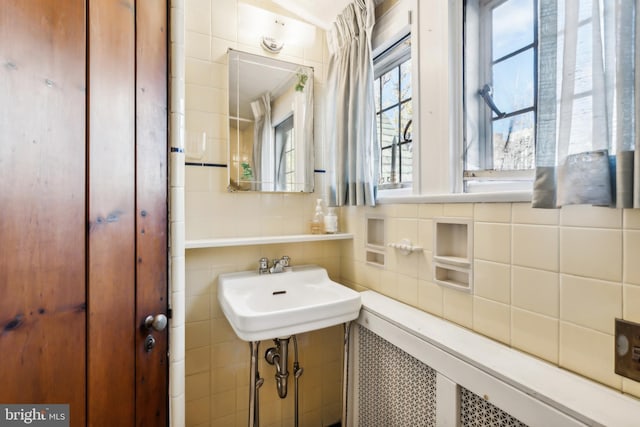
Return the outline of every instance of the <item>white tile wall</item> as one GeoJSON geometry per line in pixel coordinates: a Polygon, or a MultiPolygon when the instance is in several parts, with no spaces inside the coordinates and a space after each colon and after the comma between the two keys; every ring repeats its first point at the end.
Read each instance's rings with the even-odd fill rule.
{"type": "Polygon", "coordinates": [[[640,397],[640,388],[633,380],[624,380],[613,372],[613,330],[615,317],[640,322],[640,271],[636,260],[640,258],[640,214],[634,210],[573,206],[566,210],[532,209],[528,203],[467,204],[423,204],[411,206],[385,205],[375,208],[354,208],[342,209],[348,231],[355,233],[354,242],[342,244],[341,272],[343,280],[357,289],[372,289],[444,318],[518,349],[624,392],[640,397]],[[432,231],[427,230],[434,217],[471,217],[474,221],[474,286],[473,295],[432,284],[428,260],[432,255],[431,249],[424,251],[418,265],[417,294],[411,286],[404,287],[400,278],[412,276],[414,266],[408,257],[387,250],[387,258],[391,260],[382,270],[369,266],[362,261],[363,243],[364,231],[361,226],[361,218],[371,213],[386,217],[387,225],[393,236],[407,238],[429,249],[432,231]],[[417,230],[413,236],[408,235],[414,228],[412,219],[417,219],[417,230]],[[401,294],[405,288],[412,291],[401,294]]]}

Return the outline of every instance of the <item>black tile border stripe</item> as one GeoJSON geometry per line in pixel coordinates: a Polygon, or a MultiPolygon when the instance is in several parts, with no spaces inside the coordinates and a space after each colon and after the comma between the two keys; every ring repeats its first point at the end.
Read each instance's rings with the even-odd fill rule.
{"type": "MultiPolygon", "coordinates": [[[[229,167],[225,164],[213,163],[191,162],[185,162],[185,166],[192,166],[209,167],[213,167],[226,168],[229,167]]],[[[314,169],[314,173],[326,173],[326,170],[322,169],[314,169]]]]}

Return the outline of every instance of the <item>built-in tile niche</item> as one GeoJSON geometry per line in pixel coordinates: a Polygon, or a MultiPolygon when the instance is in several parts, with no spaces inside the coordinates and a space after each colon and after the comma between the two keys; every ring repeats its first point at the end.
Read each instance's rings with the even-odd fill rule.
{"type": "Polygon", "coordinates": [[[371,265],[380,267],[384,267],[385,263],[385,229],[384,218],[376,217],[368,217],[366,221],[366,234],[367,238],[366,245],[366,262],[371,265]]]}
{"type": "Polygon", "coordinates": [[[473,220],[462,218],[435,218],[434,225],[433,279],[435,283],[455,289],[471,293],[473,286],[473,220]]]}

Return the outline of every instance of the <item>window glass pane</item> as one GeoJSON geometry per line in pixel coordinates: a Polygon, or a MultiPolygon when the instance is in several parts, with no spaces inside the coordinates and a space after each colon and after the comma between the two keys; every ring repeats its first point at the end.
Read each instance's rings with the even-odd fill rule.
{"type": "Polygon", "coordinates": [[[492,31],[492,40],[493,60],[498,59],[533,42],[534,39],[533,26],[534,13],[533,0],[509,0],[494,9],[492,15],[493,24],[492,31]]]}
{"type": "Polygon", "coordinates": [[[381,147],[386,147],[391,146],[394,140],[397,144],[400,131],[399,128],[399,108],[400,107],[396,106],[382,113],[381,114],[381,147]]]}
{"type": "Polygon", "coordinates": [[[374,89],[375,105],[376,111],[380,111],[380,78],[374,80],[374,89]]]}
{"type": "Polygon", "coordinates": [[[391,147],[381,150],[381,167],[379,184],[387,184],[391,182],[391,159],[392,155],[391,151],[391,147]]]}
{"type": "Polygon", "coordinates": [[[534,98],[534,64],[533,49],[529,49],[521,53],[508,59],[498,63],[493,66],[493,78],[494,102],[500,111],[508,113],[533,106],[534,98]]]}
{"type": "Polygon", "coordinates": [[[408,99],[412,97],[411,84],[411,61],[410,59],[405,62],[401,64],[400,68],[401,88],[401,100],[403,101],[408,99]]]}
{"type": "Polygon", "coordinates": [[[534,112],[527,113],[503,119],[493,121],[493,161],[495,170],[517,170],[530,169],[534,167],[534,160],[535,146],[534,139],[535,135],[534,120],[534,112]]]}
{"type": "Polygon", "coordinates": [[[398,70],[399,69],[395,68],[381,76],[382,86],[381,90],[382,102],[381,106],[383,109],[398,103],[398,93],[399,85],[398,70]]]}

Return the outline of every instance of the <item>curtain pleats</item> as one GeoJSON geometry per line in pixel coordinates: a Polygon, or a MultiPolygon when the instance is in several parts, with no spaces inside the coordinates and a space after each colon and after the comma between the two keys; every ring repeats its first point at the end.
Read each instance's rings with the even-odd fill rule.
{"type": "Polygon", "coordinates": [[[330,55],[328,70],[326,124],[329,152],[329,158],[332,163],[329,169],[329,204],[333,206],[354,205],[375,205],[379,164],[379,154],[377,142],[373,79],[373,65],[371,53],[371,32],[375,19],[375,6],[373,0],[355,0],[340,14],[327,36],[330,55]]]}

